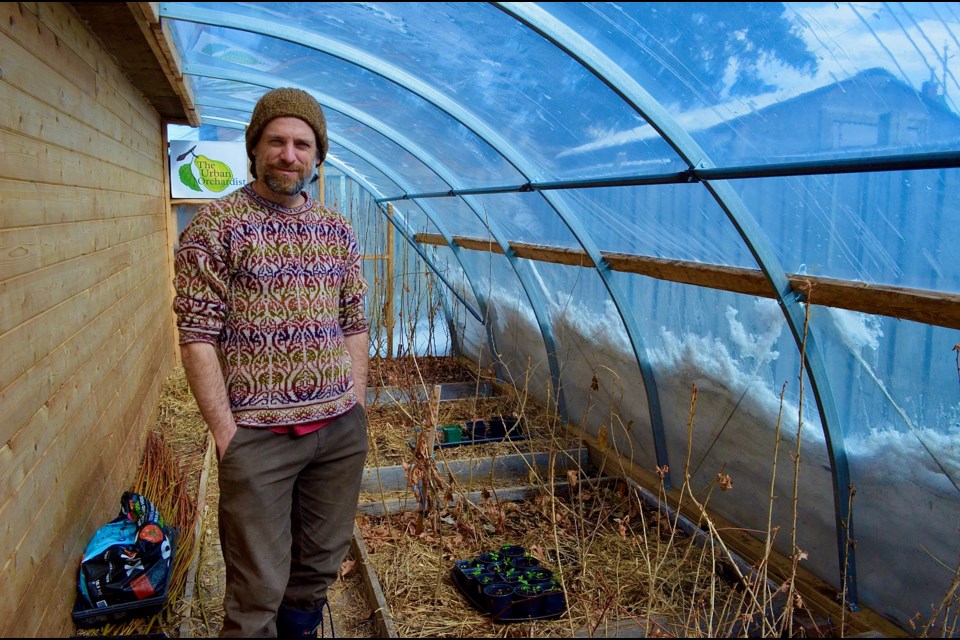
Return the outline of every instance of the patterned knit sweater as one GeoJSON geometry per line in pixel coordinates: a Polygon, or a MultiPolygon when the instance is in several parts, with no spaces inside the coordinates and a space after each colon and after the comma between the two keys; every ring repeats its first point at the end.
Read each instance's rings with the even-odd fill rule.
{"type": "Polygon", "coordinates": [[[200,341],[216,346],[236,424],[251,427],[274,427],[315,421],[343,414],[356,403],[349,355],[343,337],[368,331],[364,308],[366,289],[356,237],[345,217],[309,199],[298,209],[287,209],[259,197],[249,185],[202,208],[182,233],[175,259],[175,309],[181,344],[200,341]]]}

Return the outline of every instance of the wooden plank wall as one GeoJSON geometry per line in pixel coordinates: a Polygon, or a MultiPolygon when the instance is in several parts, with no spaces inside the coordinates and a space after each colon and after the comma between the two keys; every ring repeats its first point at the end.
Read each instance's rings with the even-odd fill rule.
{"type": "Polygon", "coordinates": [[[70,612],[74,602],[79,558],[94,530],[117,515],[120,496],[134,478],[148,428],[152,425],[163,379],[175,360],[174,324],[171,309],[167,201],[164,189],[164,151],[160,119],[70,7],[61,3],[0,3],[0,410],[0,637],[69,636],[74,630],[70,612]]]}

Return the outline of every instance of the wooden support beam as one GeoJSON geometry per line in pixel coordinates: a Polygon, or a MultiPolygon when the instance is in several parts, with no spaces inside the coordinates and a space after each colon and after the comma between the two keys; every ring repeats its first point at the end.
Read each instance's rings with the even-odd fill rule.
{"type": "MultiPolygon", "coordinates": [[[[808,275],[786,274],[792,288],[811,304],[891,317],[960,330],[960,294],[875,284],[808,275]]],[[[760,270],[610,252],[600,252],[612,271],[636,274],[667,281],[761,297],[774,298],[769,282],[760,270]]],[[[510,243],[510,248],[518,257],[544,262],[582,267],[593,266],[586,253],[580,250],[523,243],[510,243]]],[[[502,254],[503,250],[494,241],[456,236],[453,241],[461,248],[502,254]]],[[[443,237],[436,234],[416,234],[415,239],[422,244],[445,245],[443,237]]]]}
{"type": "MultiPolygon", "coordinates": [[[[175,269],[174,265],[175,251],[179,240],[177,215],[175,210],[170,204],[171,200],[170,167],[170,158],[167,152],[169,142],[166,125],[161,127],[163,158],[163,181],[165,221],[167,229],[167,265],[168,297],[169,321],[174,328],[177,321],[172,310],[176,294],[174,283],[175,277],[175,269]]],[[[177,366],[181,365],[180,349],[175,347],[174,352],[175,362],[177,366]]],[[[175,336],[178,331],[174,330],[175,336]]]]}
{"type": "MultiPolygon", "coordinates": [[[[321,205],[326,205],[325,178],[325,166],[322,162],[318,168],[318,182],[317,186],[318,196],[318,200],[321,205]]],[[[252,176],[248,177],[252,179],[252,176]]]]}
{"type": "MultiPolygon", "coordinates": [[[[387,259],[385,279],[385,301],[383,319],[387,342],[387,356],[391,358],[394,353],[394,337],[395,319],[394,314],[395,282],[395,248],[394,227],[391,221],[386,226],[386,239],[387,259]]],[[[388,204],[387,212],[391,219],[394,215],[392,204],[388,204]]]]}
{"type": "Polygon", "coordinates": [[[365,544],[359,527],[355,524],[352,539],[352,550],[354,557],[359,563],[364,586],[368,601],[372,606],[378,632],[377,638],[394,638],[399,637],[392,621],[389,605],[383,592],[376,571],[369,559],[365,544]]]}

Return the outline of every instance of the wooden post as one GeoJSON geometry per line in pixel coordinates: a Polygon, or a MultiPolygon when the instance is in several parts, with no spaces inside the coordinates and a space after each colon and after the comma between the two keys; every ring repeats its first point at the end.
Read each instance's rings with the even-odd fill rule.
{"type": "Polygon", "coordinates": [[[317,200],[321,205],[325,205],[325,174],[324,165],[322,162],[318,168],[317,196],[317,200]]]}
{"type": "MultiPolygon", "coordinates": [[[[383,321],[387,339],[387,357],[393,357],[393,348],[395,320],[394,316],[395,276],[395,258],[394,225],[388,220],[386,231],[386,271],[384,316],[383,321]]],[[[388,204],[387,210],[389,218],[393,219],[393,204],[388,204]]]]}
{"type": "MultiPolygon", "coordinates": [[[[167,131],[167,122],[161,121],[161,140],[163,160],[163,206],[167,236],[167,260],[169,299],[170,303],[167,307],[170,311],[170,322],[174,326],[173,333],[175,342],[177,338],[176,321],[172,305],[175,296],[174,277],[174,251],[178,241],[178,218],[175,206],[172,202],[171,193],[169,143],[167,131]]],[[[174,344],[174,366],[181,366],[180,351],[174,344]]]]}

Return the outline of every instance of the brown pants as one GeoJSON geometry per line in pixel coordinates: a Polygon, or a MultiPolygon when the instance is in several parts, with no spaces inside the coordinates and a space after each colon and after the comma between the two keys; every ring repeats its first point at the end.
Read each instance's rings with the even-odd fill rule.
{"type": "Polygon", "coordinates": [[[219,528],[226,571],[225,614],[221,637],[276,637],[276,613],[281,604],[300,611],[319,610],[349,548],[368,445],[366,413],[359,405],[314,433],[299,437],[277,434],[265,429],[239,428],[219,464],[219,528]]]}

